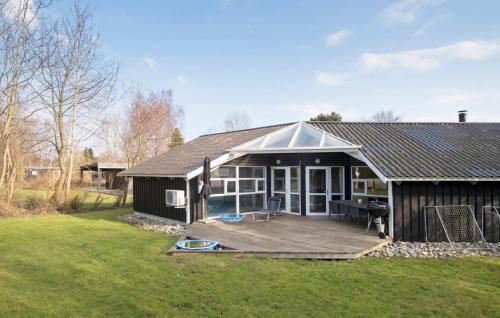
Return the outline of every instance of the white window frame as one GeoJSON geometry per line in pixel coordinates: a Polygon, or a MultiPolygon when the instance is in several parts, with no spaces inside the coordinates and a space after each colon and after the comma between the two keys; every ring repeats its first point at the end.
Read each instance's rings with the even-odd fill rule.
{"type": "MultiPolygon", "coordinates": [[[[224,181],[224,193],[217,194],[213,194],[209,197],[236,196],[236,213],[240,215],[240,195],[264,194],[263,199],[263,205],[265,209],[267,205],[266,195],[267,191],[267,185],[266,181],[267,177],[267,171],[266,166],[249,166],[227,165],[221,165],[211,170],[213,171],[221,167],[234,167],[236,171],[236,174],[234,178],[211,178],[211,181],[224,181]],[[239,178],[240,168],[258,168],[263,169],[263,178],[239,178]],[[253,192],[246,192],[240,193],[239,188],[239,180],[255,180],[255,188],[253,192]],[[227,185],[228,181],[235,181],[235,192],[227,192],[227,185]],[[258,188],[258,181],[264,181],[264,189],[259,191],[258,188]]],[[[218,214],[217,216],[208,217],[211,219],[219,218],[218,214]]],[[[243,212],[241,213],[244,214],[252,213],[253,211],[243,212]]]]}

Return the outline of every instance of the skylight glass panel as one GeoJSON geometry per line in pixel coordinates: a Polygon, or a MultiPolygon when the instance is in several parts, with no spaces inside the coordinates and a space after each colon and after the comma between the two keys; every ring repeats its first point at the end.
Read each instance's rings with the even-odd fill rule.
{"type": "Polygon", "coordinates": [[[350,146],[349,144],[326,134],[325,133],[325,137],[323,145],[325,147],[346,147],[350,146]]]}
{"type": "Polygon", "coordinates": [[[290,142],[296,130],[297,129],[289,129],[276,134],[270,135],[269,136],[264,146],[266,148],[286,148],[290,142]]]}
{"type": "Polygon", "coordinates": [[[306,125],[302,125],[299,133],[293,144],[290,146],[295,147],[319,147],[323,133],[317,130],[306,125]]]}
{"type": "Polygon", "coordinates": [[[262,143],[264,139],[265,138],[260,138],[256,140],[251,142],[241,148],[248,149],[258,149],[262,143]]]}

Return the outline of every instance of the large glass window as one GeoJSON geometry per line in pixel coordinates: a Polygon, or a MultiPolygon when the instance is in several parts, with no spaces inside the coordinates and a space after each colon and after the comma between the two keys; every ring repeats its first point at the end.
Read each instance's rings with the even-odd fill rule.
{"type": "Polygon", "coordinates": [[[376,175],[369,167],[363,166],[358,166],[356,167],[352,167],[352,197],[355,201],[359,199],[365,202],[373,200],[386,200],[388,195],[388,191],[387,184],[380,180],[376,175]]]}
{"type": "Polygon", "coordinates": [[[255,211],[264,209],[264,198],[265,194],[263,193],[257,193],[253,194],[247,194],[243,195],[243,194],[239,196],[239,212],[242,213],[255,211]]]}
{"type": "Polygon", "coordinates": [[[224,180],[211,180],[211,186],[212,194],[224,194],[224,180]]]}
{"type": "Polygon", "coordinates": [[[208,212],[211,217],[217,216],[223,213],[239,213],[250,212],[263,209],[265,204],[266,190],[265,167],[248,167],[222,166],[212,171],[211,178],[212,194],[208,201],[208,212]]]}
{"type": "Polygon", "coordinates": [[[256,180],[239,180],[239,192],[241,193],[256,192],[256,180]]]}
{"type": "Polygon", "coordinates": [[[208,214],[209,217],[217,216],[223,213],[236,213],[236,195],[225,195],[223,196],[211,196],[207,202],[208,214]]]}
{"type": "Polygon", "coordinates": [[[211,177],[212,179],[223,178],[236,178],[236,167],[222,166],[218,168],[211,172],[211,177]]]}

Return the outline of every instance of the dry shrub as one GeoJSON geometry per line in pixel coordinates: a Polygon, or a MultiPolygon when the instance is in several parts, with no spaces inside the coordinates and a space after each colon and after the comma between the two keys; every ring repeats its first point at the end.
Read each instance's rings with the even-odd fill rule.
{"type": "Polygon", "coordinates": [[[7,205],[7,204],[0,200],[0,217],[6,217],[23,215],[23,209],[21,209],[11,205],[7,205]]]}
{"type": "Polygon", "coordinates": [[[46,204],[43,199],[38,196],[37,196],[35,192],[33,192],[25,198],[23,204],[24,209],[28,210],[29,211],[35,211],[43,208],[46,204]]]}
{"type": "Polygon", "coordinates": [[[67,205],[71,211],[81,211],[84,203],[86,200],[88,196],[88,193],[86,192],[82,192],[73,196],[67,203],[67,205]]]}
{"type": "Polygon", "coordinates": [[[123,198],[123,195],[117,195],[116,198],[114,205],[115,208],[121,207],[122,202],[123,198]]]}
{"type": "Polygon", "coordinates": [[[104,199],[105,198],[101,195],[103,194],[99,194],[96,198],[92,206],[92,210],[98,210],[102,203],[104,199]]]}

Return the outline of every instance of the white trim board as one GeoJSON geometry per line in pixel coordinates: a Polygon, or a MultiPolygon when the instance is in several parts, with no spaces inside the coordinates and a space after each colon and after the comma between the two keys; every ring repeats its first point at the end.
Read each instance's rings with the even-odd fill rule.
{"type": "Polygon", "coordinates": [[[500,181],[500,177],[482,178],[475,177],[467,178],[454,178],[446,177],[442,178],[438,177],[422,177],[420,178],[387,178],[388,181],[396,182],[415,181],[423,181],[421,182],[429,181],[438,182],[455,181],[476,182],[496,182],[500,181]]]}

